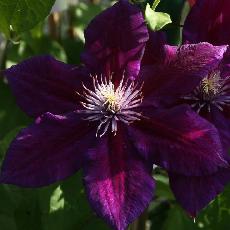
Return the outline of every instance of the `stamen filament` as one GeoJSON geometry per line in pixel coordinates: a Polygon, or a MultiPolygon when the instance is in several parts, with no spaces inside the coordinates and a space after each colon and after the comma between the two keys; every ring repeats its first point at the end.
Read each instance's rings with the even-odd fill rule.
{"type": "Polygon", "coordinates": [[[219,71],[215,71],[210,74],[202,80],[200,84],[194,89],[192,93],[183,97],[184,100],[188,100],[192,101],[191,107],[195,108],[198,114],[199,112],[200,114],[201,109],[207,108],[208,112],[211,112],[211,105],[215,106],[217,108],[221,111],[225,110],[224,109],[224,106],[230,106],[230,75],[229,77],[221,78],[221,75],[219,71]]]}
{"type": "Polygon", "coordinates": [[[112,77],[110,75],[109,80],[101,75],[100,79],[96,76],[92,77],[93,83],[93,90],[88,89],[83,83],[82,85],[84,90],[83,95],[79,94],[85,100],[80,103],[85,108],[77,112],[87,115],[87,117],[83,120],[94,121],[99,121],[99,124],[97,128],[96,135],[101,137],[106,134],[106,133],[111,125],[111,132],[116,135],[118,128],[118,120],[126,124],[129,124],[142,118],[142,114],[133,110],[135,108],[139,107],[142,102],[143,98],[141,90],[143,86],[143,84],[140,86],[132,81],[130,80],[124,80],[124,75],[116,89],[112,81],[112,77]]]}

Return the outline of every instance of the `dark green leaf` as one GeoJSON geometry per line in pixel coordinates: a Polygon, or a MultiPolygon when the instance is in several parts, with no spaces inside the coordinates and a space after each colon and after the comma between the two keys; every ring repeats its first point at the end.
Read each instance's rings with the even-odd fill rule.
{"type": "Polygon", "coordinates": [[[156,190],[155,194],[158,198],[159,197],[170,200],[175,200],[174,196],[169,186],[169,182],[168,177],[165,176],[165,175],[157,174],[159,175],[155,175],[154,178],[156,181],[156,190]]]}
{"type": "Polygon", "coordinates": [[[23,127],[18,127],[11,131],[6,135],[5,136],[0,142],[0,164],[1,166],[1,162],[6,152],[9,145],[14,138],[21,129],[23,127]]]}
{"type": "Polygon", "coordinates": [[[162,228],[162,230],[194,230],[198,229],[192,219],[190,218],[184,213],[182,209],[175,205],[176,206],[173,206],[168,213],[168,216],[162,228]]]}
{"type": "Polygon", "coordinates": [[[11,29],[16,32],[18,33],[26,31],[31,29],[48,15],[55,1],[56,0],[2,0],[0,2],[0,28],[9,38],[10,31],[11,29]]]}
{"type": "Polygon", "coordinates": [[[74,229],[89,230],[93,229],[104,230],[109,230],[109,228],[104,224],[102,220],[97,217],[93,212],[87,201],[82,183],[82,173],[77,173],[77,174],[66,180],[60,184],[58,184],[45,188],[40,191],[40,205],[43,215],[43,224],[44,230],[49,230],[53,229],[58,230],[70,230],[74,229]]]}
{"type": "Polygon", "coordinates": [[[167,34],[168,42],[170,44],[176,44],[176,45],[181,43],[181,29],[180,25],[181,21],[181,15],[184,5],[186,1],[182,0],[164,0],[160,2],[158,6],[158,10],[161,11],[165,12],[169,14],[171,18],[173,23],[166,26],[164,28],[167,34]]]}
{"type": "Polygon", "coordinates": [[[20,126],[25,126],[29,123],[30,119],[22,112],[16,104],[15,99],[10,90],[7,84],[0,80],[0,99],[1,97],[0,104],[0,139],[4,137],[8,132],[20,126]]]}

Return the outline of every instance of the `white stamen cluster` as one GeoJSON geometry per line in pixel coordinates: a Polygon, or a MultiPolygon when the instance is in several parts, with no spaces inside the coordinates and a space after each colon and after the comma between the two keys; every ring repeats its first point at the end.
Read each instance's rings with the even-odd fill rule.
{"type": "Polygon", "coordinates": [[[130,80],[124,81],[124,76],[117,87],[117,89],[111,79],[101,76],[99,80],[97,76],[92,78],[93,80],[93,86],[94,86],[92,90],[83,85],[84,91],[81,96],[85,99],[81,103],[84,109],[79,111],[79,113],[87,114],[85,120],[92,121],[98,121],[100,122],[97,128],[96,136],[102,137],[108,130],[111,125],[111,130],[116,136],[117,129],[117,125],[118,121],[128,124],[140,119],[142,117],[141,113],[133,111],[133,109],[138,107],[142,102],[143,97],[141,91],[142,87],[130,80]]]}
{"type": "Polygon", "coordinates": [[[191,94],[184,97],[182,98],[188,100],[193,101],[192,107],[196,109],[197,113],[199,113],[203,108],[207,108],[208,112],[212,111],[211,110],[212,105],[216,107],[220,110],[223,111],[224,106],[230,106],[230,77],[223,78],[222,79],[219,71],[215,71],[210,74],[202,80],[200,84],[195,89],[191,94]]]}

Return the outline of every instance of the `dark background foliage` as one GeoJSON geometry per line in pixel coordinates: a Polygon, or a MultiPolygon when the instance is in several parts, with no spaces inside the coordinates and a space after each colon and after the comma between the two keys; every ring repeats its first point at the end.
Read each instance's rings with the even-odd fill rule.
{"type": "MultiPolygon", "coordinates": [[[[55,1],[53,0],[0,0],[0,69],[2,70],[31,56],[41,54],[51,54],[58,59],[68,63],[76,64],[80,63],[79,56],[84,44],[83,30],[92,18],[104,9],[113,3],[108,0],[68,0],[61,0],[56,2],[51,14],[47,17],[55,1]]],[[[0,230],[104,230],[109,229],[92,211],[86,199],[81,179],[81,171],[72,177],[62,182],[40,189],[24,189],[13,186],[0,185],[0,230]]],[[[166,173],[156,167],[154,171],[154,176],[157,182],[157,188],[154,201],[138,220],[130,226],[130,230],[195,230],[199,229],[210,230],[225,230],[230,228],[230,186],[226,187],[224,193],[217,197],[199,216],[195,221],[187,216],[179,206],[170,190],[166,173]]],[[[21,128],[28,124],[32,121],[19,109],[5,80],[1,77],[0,84],[0,163],[10,142],[21,128]]],[[[181,40],[181,28],[185,17],[189,10],[189,4],[183,0],[162,0],[156,10],[170,13],[173,23],[164,28],[170,44],[179,44],[181,40]]]]}

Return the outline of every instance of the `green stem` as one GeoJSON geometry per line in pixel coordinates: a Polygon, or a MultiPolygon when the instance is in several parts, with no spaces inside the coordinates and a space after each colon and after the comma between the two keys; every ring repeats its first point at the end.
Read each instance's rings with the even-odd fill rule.
{"type": "Polygon", "coordinates": [[[3,38],[2,42],[0,44],[0,70],[1,70],[5,69],[6,65],[6,61],[7,49],[9,42],[9,40],[3,38]]]}
{"type": "Polygon", "coordinates": [[[155,11],[156,8],[160,2],[160,0],[156,0],[153,2],[152,9],[155,11]]]}

